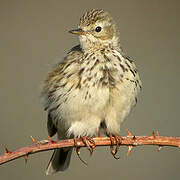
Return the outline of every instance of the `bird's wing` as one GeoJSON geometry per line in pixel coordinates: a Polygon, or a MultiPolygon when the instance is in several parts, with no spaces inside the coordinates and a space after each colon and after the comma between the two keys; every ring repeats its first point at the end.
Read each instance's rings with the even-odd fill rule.
{"type": "MultiPolygon", "coordinates": [[[[80,46],[81,45],[78,45],[74,47],[68,52],[66,57],[62,61],[55,65],[53,69],[49,74],[47,78],[44,83],[43,91],[42,92],[42,96],[44,99],[44,110],[47,111],[48,111],[48,115],[47,126],[49,136],[52,136],[56,134],[57,130],[56,124],[54,119],[54,115],[53,114],[52,109],[54,109],[54,105],[55,93],[56,89],[61,88],[62,86],[62,91],[66,91],[64,90],[63,89],[65,83],[66,85],[68,77],[65,77],[70,75],[74,72],[76,72],[79,65],[78,66],[78,61],[79,59],[82,55],[82,50],[80,46]],[[71,71],[67,68],[71,66],[71,71]],[[74,63],[71,62],[75,61],[74,62],[74,63]],[[63,80],[63,81],[61,80],[62,78],[63,80]]],[[[78,77],[72,77],[75,84],[75,80],[77,79],[76,85],[77,83],[78,85],[78,77]]]]}
{"type": "Polygon", "coordinates": [[[54,124],[53,123],[52,117],[50,112],[48,112],[48,114],[47,127],[49,136],[51,137],[56,134],[57,130],[54,124]]]}

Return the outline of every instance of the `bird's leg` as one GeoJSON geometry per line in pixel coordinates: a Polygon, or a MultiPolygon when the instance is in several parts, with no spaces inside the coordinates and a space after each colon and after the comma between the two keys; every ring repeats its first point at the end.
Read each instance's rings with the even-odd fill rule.
{"type": "Polygon", "coordinates": [[[121,138],[119,136],[110,134],[108,136],[110,137],[111,145],[110,147],[111,153],[115,159],[119,159],[119,157],[116,157],[116,155],[119,149],[119,145],[121,142],[121,138]],[[114,136],[115,142],[114,144],[113,138],[114,136]],[[116,147],[114,150],[114,145],[116,145],[116,147]]]}
{"type": "Polygon", "coordinates": [[[100,132],[100,128],[98,131],[98,137],[101,137],[100,132]]]}
{"type": "Polygon", "coordinates": [[[81,136],[81,138],[83,142],[87,148],[90,152],[90,156],[91,155],[93,154],[93,150],[94,150],[96,145],[93,139],[94,138],[81,136]]]}

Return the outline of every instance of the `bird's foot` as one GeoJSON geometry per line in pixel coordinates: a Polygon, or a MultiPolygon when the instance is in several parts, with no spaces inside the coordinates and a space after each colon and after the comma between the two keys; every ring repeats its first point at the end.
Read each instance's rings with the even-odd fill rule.
{"type": "MultiPolygon", "coordinates": [[[[87,148],[90,152],[90,156],[91,155],[93,154],[93,150],[94,150],[96,145],[93,139],[94,138],[86,137],[80,137],[80,138],[83,142],[87,148]]],[[[77,142],[77,138],[74,138],[74,144],[76,149],[76,153],[81,161],[86,165],[87,165],[87,161],[86,163],[80,156],[80,148],[82,147],[79,147],[77,142]]]]}
{"type": "Polygon", "coordinates": [[[77,138],[74,138],[74,143],[76,151],[76,153],[78,157],[81,161],[82,162],[86,165],[87,165],[87,162],[83,160],[80,156],[80,148],[82,147],[79,147],[77,142],[77,138]]]}
{"type": "Polygon", "coordinates": [[[96,145],[93,139],[94,138],[88,137],[84,137],[82,136],[81,138],[83,142],[89,151],[90,153],[90,155],[92,155],[96,145]]]}
{"type": "Polygon", "coordinates": [[[110,148],[111,154],[112,154],[114,158],[118,160],[120,157],[116,157],[116,155],[119,149],[119,147],[122,141],[121,137],[116,135],[109,134],[108,136],[110,137],[111,144],[110,148]],[[116,148],[114,148],[114,145],[116,145],[116,148]]]}

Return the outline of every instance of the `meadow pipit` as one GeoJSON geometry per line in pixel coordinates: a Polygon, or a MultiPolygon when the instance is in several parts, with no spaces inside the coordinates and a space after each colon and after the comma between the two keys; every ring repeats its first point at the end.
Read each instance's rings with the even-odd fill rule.
{"type": "MultiPolygon", "coordinates": [[[[45,109],[48,113],[47,129],[50,136],[54,136],[57,132],[58,139],[78,138],[79,137],[84,138],[87,146],[88,144],[86,137],[89,138],[96,135],[100,128],[104,128],[107,135],[116,137],[119,133],[121,123],[126,117],[136,103],[138,94],[141,88],[141,83],[134,61],[124,54],[119,42],[119,33],[116,25],[111,16],[103,10],[94,10],[94,9],[87,12],[81,17],[78,29],[71,30],[70,33],[76,34],[79,36],[80,44],[72,48],[63,60],[63,61],[57,64],[49,74],[44,84],[42,95],[43,95],[45,109]]],[[[72,151],[72,148],[56,149],[47,167],[47,175],[58,171],[63,171],[68,168],[72,151]]]]}

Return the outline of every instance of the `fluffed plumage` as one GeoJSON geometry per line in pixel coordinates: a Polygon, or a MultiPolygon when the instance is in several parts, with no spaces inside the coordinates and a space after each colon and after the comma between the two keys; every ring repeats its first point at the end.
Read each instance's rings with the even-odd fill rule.
{"type": "MultiPolygon", "coordinates": [[[[48,113],[48,121],[47,126],[49,135],[52,136],[57,133],[59,139],[64,139],[85,136],[91,137],[97,134],[101,124],[106,124],[103,127],[106,133],[115,135],[119,134],[120,128],[120,124],[126,117],[132,108],[136,103],[137,99],[137,95],[141,87],[141,83],[134,61],[124,54],[119,43],[119,32],[111,16],[106,12],[102,10],[91,10],[83,15],[80,21],[79,28],[69,32],[79,35],[80,41],[80,45],[73,47],[64,59],[64,60],[55,66],[48,76],[44,84],[42,95],[44,99],[44,106],[48,113]]],[[[55,150],[47,169],[47,175],[58,171],[64,171],[69,165],[72,148],[55,150]]]]}

